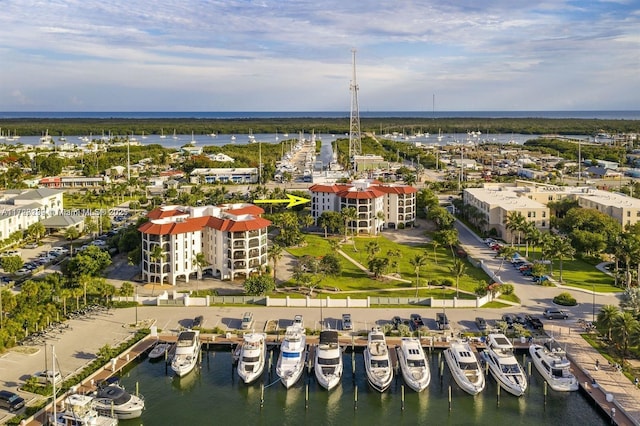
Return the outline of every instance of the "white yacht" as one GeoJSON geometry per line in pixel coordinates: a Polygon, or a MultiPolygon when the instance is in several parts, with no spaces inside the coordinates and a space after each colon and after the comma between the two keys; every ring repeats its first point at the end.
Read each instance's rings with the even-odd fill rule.
{"type": "Polygon", "coordinates": [[[401,341],[401,346],[397,348],[398,362],[400,366],[404,382],[416,392],[420,392],[427,388],[431,378],[429,366],[423,349],[418,338],[403,337],[401,341]]]}
{"type": "Polygon", "coordinates": [[[277,362],[276,373],[280,378],[283,385],[288,388],[295,384],[299,379],[303,373],[306,359],[306,337],[304,329],[294,325],[286,328],[285,336],[281,344],[279,357],[277,362]]]}
{"type": "Polygon", "coordinates": [[[184,376],[193,370],[198,361],[199,353],[201,345],[198,330],[188,330],[180,332],[178,336],[175,351],[171,365],[172,370],[180,377],[184,376]]]}
{"type": "Polygon", "coordinates": [[[141,394],[134,395],[130,394],[121,386],[117,384],[109,384],[109,385],[101,387],[95,392],[93,401],[94,407],[100,414],[107,414],[112,413],[120,420],[132,419],[140,417],[145,407],[144,399],[141,394]]]}
{"type": "Polygon", "coordinates": [[[393,371],[389,352],[383,331],[378,327],[374,327],[368,334],[368,338],[367,345],[364,351],[364,357],[365,367],[369,384],[377,391],[382,392],[388,389],[392,382],[393,378],[393,371]]]}
{"type": "Polygon", "coordinates": [[[527,387],[527,381],[525,373],[513,354],[513,346],[507,337],[503,334],[489,334],[487,337],[487,348],[482,353],[483,357],[488,364],[491,373],[496,381],[508,392],[516,396],[523,395],[527,387]]]}
{"type": "Polygon", "coordinates": [[[338,336],[338,331],[326,330],[320,332],[319,342],[316,348],[314,368],[316,377],[320,385],[326,389],[330,390],[337,386],[340,382],[343,371],[342,351],[339,345],[338,336]]]}
{"type": "Polygon", "coordinates": [[[532,344],[529,348],[530,355],[536,368],[554,391],[574,391],[578,390],[579,384],[577,379],[570,371],[570,363],[566,356],[566,353],[557,342],[551,339],[544,343],[544,345],[532,344]]]}
{"type": "Polygon", "coordinates": [[[260,377],[264,370],[266,358],[266,333],[246,333],[240,351],[237,368],[238,375],[242,378],[245,384],[251,383],[260,377]]]}
{"type": "Polygon", "coordinates": [[[468,343],[457,341],[453,341],[448,349],[444,350],[444,356],[455,381],[462,390],[472,395],[476,395],[484,389],[485,385],[485,378],[477,358],[468,343]]]}
{"type": "Polygon", "coordinates": [[[73,394],[64,399],[64,408],[62,411],[50,416],[49,424],[60,426],[66,426],[70,425],[81,426],[116,426],[118,423],[118,419],[112,416],[99,414],[93,405],[93,399],[90,395],[73,394]]]}

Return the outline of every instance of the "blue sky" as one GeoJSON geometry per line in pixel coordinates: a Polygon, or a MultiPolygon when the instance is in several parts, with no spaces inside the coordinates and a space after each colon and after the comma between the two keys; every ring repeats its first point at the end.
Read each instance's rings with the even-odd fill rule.
{"type": "Polygon", "coordinates": [[[351,49],[356,48],[360,111],[430,111],[434,108],[439,111],[528,110],[640,110],[640,3],[636,0],[573,1],[561,0],[397,0],[255,0],[137,0],[0,0],[0,111],[346,111],[350,108],[351,49]]]}

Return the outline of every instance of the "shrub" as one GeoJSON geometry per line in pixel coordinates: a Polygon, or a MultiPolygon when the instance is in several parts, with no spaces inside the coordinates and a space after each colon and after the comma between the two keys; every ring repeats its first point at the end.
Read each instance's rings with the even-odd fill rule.
{"type": "Polygon", "coordinates": [[[577,305],[577,301],[576,300],[571,294],[567,292],[563,292],[558,295],[559,296],[554,297],[553,302],[559,305],[566,306],[573,306],[577,305]]]}
{"type": "Polygon", "coordinates": [[[500,292],[505,295],[509,295],[513,294],[514,290],[514,286],[511,284],[502,284],[500,287],[500,292]]]}

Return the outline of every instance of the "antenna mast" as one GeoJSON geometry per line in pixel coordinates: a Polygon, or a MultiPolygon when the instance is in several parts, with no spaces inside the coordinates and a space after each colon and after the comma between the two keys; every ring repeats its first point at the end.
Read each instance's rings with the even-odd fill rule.
{"type": "Polygon", "coordinates": [[[361,136],[359,112],[358,97],[358,87],[356,77],[356,64],[355,60],[356,50],[352,48],[352,77],[350,85],[351,98],[350,121],[349,146],[349,158],[353,163],[353,169],[356,170],[355,155],[362,155],[361,140],[361,136]]]}

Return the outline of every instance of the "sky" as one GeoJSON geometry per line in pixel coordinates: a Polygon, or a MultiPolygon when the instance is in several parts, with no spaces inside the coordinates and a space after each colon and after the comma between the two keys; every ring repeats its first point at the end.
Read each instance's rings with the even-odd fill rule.
{"type": "Polygon", "coordinates": [[[640,2],[636,0],[573,1],[569,0],[254,0],[0,0],[0,111],[349,111],[351,105],[352,49],[355,53],[359,111],[491,111],[640,110],[640,2]]]}

